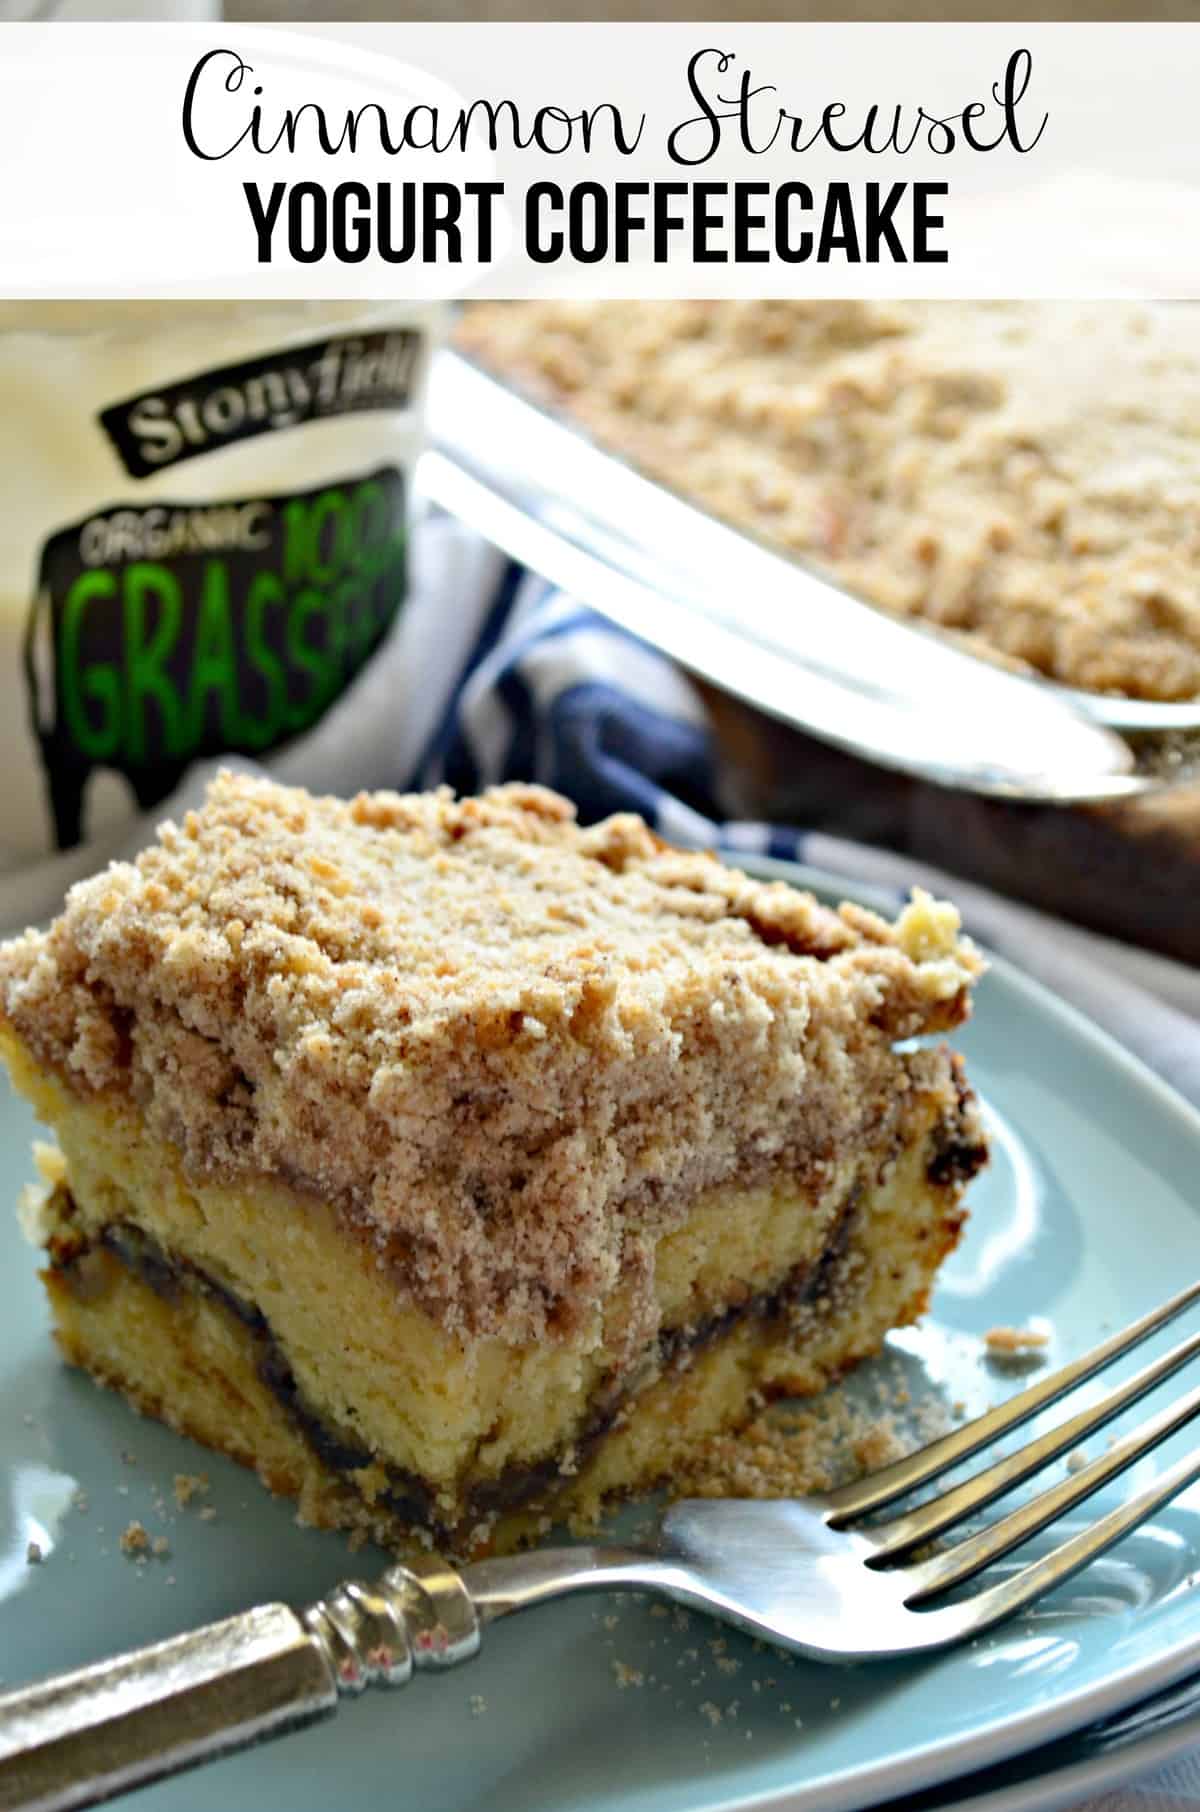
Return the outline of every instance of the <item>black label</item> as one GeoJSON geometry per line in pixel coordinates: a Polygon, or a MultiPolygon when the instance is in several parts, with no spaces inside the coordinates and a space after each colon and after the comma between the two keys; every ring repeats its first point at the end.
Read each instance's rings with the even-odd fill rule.
{"type": "Polygon", "coordinates": [[[141,809],[151,809],[176,788],[191,760],[230,751],[259,754],[311,728],[369,659],[397,615],[405,590],[405,485],[400,471],[386,467],[302,493],[199,504],[156,503],[106,508],[54,534],[42,550],[38,591],[26,635],[26,665],[34,727],[45,763],[58,847],[72,847],[86,836],[83,813],[86,784],[95,769],[112,769],[128,778],[141,809]]]}
{"type": "Polygon", "coordinates": [[[405,328],[331,337],[301,346],[272,351],[238,364],[214,369],[112,405],[99,418],[128,473],[140,480],[192,458],[275,430],[353,413],[408,407],[420,370],[425,338],[418,329],[405,328]]]}

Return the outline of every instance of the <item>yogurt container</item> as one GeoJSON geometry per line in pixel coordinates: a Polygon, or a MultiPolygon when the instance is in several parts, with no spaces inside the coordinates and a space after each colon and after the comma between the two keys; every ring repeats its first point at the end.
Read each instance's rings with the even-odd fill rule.
{"type": "Polygon", "coordinates": [[[0,919],[51,909],[66,882],[96,866],[175,790],[193,763],[236,751],[267,766],[295,755],[381,654],[403,609],[409,567],[412,473],[420,448],[425,378],[444,312],[437,303],[181,303],[0,303],[0,773],[0,919]]]}

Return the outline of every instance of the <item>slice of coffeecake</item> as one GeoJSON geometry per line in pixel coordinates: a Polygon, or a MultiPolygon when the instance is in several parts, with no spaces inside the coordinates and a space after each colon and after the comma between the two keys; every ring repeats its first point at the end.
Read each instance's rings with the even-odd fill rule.
{"type": "Polygon", "coordinates": [[[538,787],[504,786],[476,799],[378,794],[343,802],[225,774],[204,805],[140,857],[75,888],[57,922],[0,950],[0,1033],[13,1077],[59,1140],[27,1218],[48,1259],[44,1276],[64,1354],[150,1412],[250,1465],[317,1523],[361,1528],[394,1545],[418,1533],[459,1550],[512,1544],[556,1515],[591,1517],[607,1497],[666,1479],[699,1439],[743,1416],[756,1393],[816,1391],[918,1313],[964,1219],[960,1196],[985,1153],[974,1101],[953,1055],[907,1042],[961,1022],[979,963],[951,908],[919,896],[894,925],[853,905],[832,912],[807,895],[666,847],[634,816],[579,829],[568,802],[538,787]]]}

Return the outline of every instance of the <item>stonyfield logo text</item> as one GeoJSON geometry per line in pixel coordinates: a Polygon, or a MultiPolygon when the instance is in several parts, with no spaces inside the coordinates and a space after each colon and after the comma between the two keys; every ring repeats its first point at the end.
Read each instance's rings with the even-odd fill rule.
{"type": "Polygon", "coordinates": [[[336,336],[296,347],[274,350],[236,365],[213,369],[122,401],[104,410],[99,418],[130,476],[142,479],[194,457],[272,431],[357,412],[402,409],[410,405],[421,368],[425,337],[414,328],[336,336]]]}

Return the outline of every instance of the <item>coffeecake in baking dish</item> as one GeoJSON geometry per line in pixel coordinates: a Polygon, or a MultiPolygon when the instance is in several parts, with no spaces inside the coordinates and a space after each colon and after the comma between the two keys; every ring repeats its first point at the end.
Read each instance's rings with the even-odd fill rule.
{"type": "Polygon", "coordinates": [[[735,1424],[763,1394],[816,1392],[919,1313],[964,1221],[963,1189],[986,1155],[976,1103],[955,1055],[920,1038],[961,1024],[981,965],[952,907],[918,894],[893,923],[667,847],[632,815],[580,828],[567,801],[539,787],[508,785],[479,796],[368,794],[346,802],[225,774],[200,810],[162,828],[155,846],[74,889],[56,923],[0,950],[0,1035],[13,1078],[57,1136],[25,1207],[64,1355],[153,1415],[249,1465],[314,1523],[359,1529],[393,1545],[426,1538],[461,1552],[511,1546],[558,1517],[591,1519],[608,1498],[660,1482],[712,1431],[735,1424]]]}
{"type": "Polygon", "coordinates": [[[1163,304],[813,301],[540,302],[474,304],[459,325],[460,344],[493,370],[557,408],[650,474],[739,527],[813,564],[871,602],[964,636],[977,651],[1080,688],[1156,701],[1200,696],[1200,342],[1193,309],[1163,304]]]}

